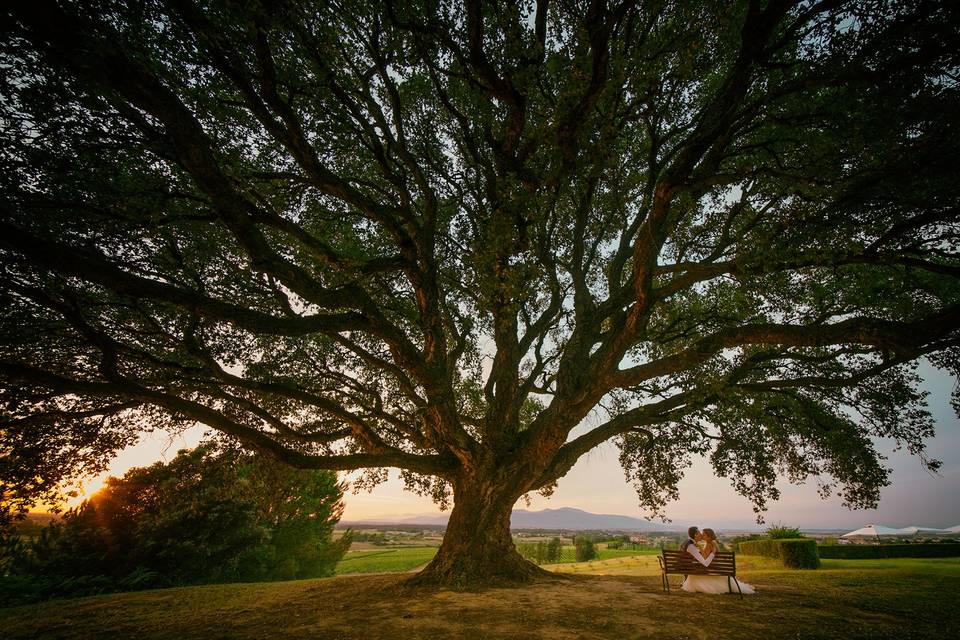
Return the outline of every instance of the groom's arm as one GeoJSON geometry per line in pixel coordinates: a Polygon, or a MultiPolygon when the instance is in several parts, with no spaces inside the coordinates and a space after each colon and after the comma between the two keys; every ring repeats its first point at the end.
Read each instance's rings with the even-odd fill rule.
{"type": "Polygon", "coordinates": [[[713,559],[715,554],[712,551],[705,559],[702,555],[697,547],[693,545],[689,545],[687,548],[687,552],[691,555],[700,563],[704,566],[709,566],[713,559]]]}

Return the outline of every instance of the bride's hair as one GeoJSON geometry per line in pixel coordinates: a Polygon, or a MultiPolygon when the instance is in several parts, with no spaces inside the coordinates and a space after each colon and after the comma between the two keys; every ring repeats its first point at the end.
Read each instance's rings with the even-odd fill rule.
{"type": "Polygon", "coordinates": [[[712,540],[716,540],[717,538],[716,534],[712,528],[705,528],[701,531],[706,535],[712,540]]]}

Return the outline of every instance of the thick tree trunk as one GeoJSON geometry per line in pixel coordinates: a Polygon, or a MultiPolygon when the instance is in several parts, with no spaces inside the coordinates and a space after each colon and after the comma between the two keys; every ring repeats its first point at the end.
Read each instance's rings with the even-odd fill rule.
{"type": "Polygon", "coordinates": [[[510,517],[516,496],[485,484],[472,484],[468,488],[460,487],[454,491],[454,505],[446,530],[443,542],[431,563],[411,580],[414,584],[447,586],[457,588],[471,588],[485,585],[522,583],[557,576],[524,559],[515,548],[510,531],[510,517]]]}

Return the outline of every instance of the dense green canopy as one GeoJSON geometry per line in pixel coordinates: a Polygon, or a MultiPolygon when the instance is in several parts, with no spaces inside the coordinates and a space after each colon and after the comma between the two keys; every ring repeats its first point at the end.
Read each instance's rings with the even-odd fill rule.
{"type": "Polygon", "coordinates": [[[932,426],[914,368],[921,356],[955,373],[960,363],[958,257],[960,8],[953,2],[727,1],[328,2],[38,2],[4,6],[0,204],[0,378],[5,406],[0,473],[7,494],[25,498],[105,459],[144,428],[201,422],[300,467],[367,470],[371,484],[400,468],[411,488],[457,504],[435,570],[480,579],[488,575],[463,557],[514,557],[503,523],[516,499],[529,491],[548,491],[586,451],[613,439],[644,508],[660,513],[694,454],[702,454],[760,509],[776,495],[775,477],[814,478],[856,508],[874,505],[888,476],[871,438],[890,437],[922,457],[932,426]]]}
{"type": "Polygon", "coordinates": [[[297,469],[263,456],[252,455],[209,442],[190,450],[181,450],[170,462],[129,469],[121,478],[108,477],[105,487],[40,531],[33,539],[25,538],[0,549],[0,600],[5,606],[40,598],[82,595],[104,591],[191,584],[302,579],[329,576],[351,542],[350,533],[333,542],[333,529],[343,511],[343,489],[334,472],[297,469]]]}

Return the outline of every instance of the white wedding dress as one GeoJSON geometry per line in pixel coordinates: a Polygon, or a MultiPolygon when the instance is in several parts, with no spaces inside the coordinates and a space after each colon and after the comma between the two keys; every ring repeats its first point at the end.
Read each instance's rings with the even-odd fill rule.
{"type": "Polygon", "coordinates": [[[690,592],[698,592],[714,594],[741,593],[745,595],[750,594],[755,594],[755,590],[753,586],[749,584],[732,577],[705,575],[687,575],[681,586],[682,590],[690,592]],[[736,588],[739,583],[739,590],[736,588]]]}
{"type": "Polygon", "coordinates": [[[753,586],[735,578],[731,578],[728,587],[728,578],[724,576],[698,575],[688,575],[685,579],[681,587],[682,590],[690,592],[698,592],[716,594],[721,594],[732,593],[754,594],[755,590],[753,586]],[[739,583],[740,591],[737,590],[737,583],[739,583]]]}

